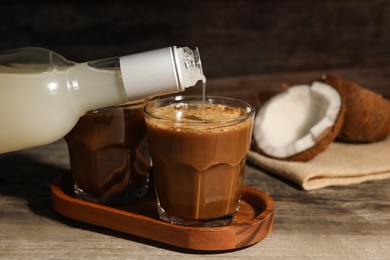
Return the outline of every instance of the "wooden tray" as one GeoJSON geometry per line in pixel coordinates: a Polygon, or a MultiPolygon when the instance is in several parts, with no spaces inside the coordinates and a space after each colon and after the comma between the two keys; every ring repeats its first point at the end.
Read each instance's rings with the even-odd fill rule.
{"type": "Polygon", "coordinates": [[[125,208],[116,208],[93,203],[77,199],[72,194],[72,179],[68,176],[63,176],[55,181],[51,186],[52,200],[54,209],[61,214],[67,217],[118,231],[168,244],[187,249],[212,251],[237,249],[252,245],[260,241],[271,233],[274,222],[274,204],[271,197],[259,190],[253,187],[244,186],[243,191],[240,209],[232,224],[221,227],[192,227],[169,224],[163,221],[159,220],[155,204],[155,198],[152,194],[145,198],[141,201],[125,208]]]}

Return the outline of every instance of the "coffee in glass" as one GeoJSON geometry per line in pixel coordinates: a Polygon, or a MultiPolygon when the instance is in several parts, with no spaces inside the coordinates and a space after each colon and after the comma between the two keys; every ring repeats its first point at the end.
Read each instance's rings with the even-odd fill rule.
{"type": "Polygon", "coordinates": [[[145,107],[145,117],[149,147],[153,164],[153,169],[159,214],[161,219],[171,223],[177,224],[203,226],[217,226],[229,224],[238,211],[247,153],[249,149],[253,124],[254,108],[245,102],[233,99],[218,97],[207,97],[203,100],[203,96],[178,96],[154,100],[145,107]]]}

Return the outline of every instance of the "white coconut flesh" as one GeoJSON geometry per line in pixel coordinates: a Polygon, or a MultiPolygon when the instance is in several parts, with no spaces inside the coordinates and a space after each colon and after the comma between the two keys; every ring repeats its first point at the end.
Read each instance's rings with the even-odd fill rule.
{"type": "Polygon", "coordinates": [[[260,110],[255,119],[254,126],[253,136],[258,147],[267,155],[277,158],[284,158],[289,157],[304,151],[316,145],[320,136],[331,127],[334,125],[342,105],[340,94],[332,87],[322,82],[314,82],[310,85],[299,85],[291,87],[270,99],[260,110]]]}

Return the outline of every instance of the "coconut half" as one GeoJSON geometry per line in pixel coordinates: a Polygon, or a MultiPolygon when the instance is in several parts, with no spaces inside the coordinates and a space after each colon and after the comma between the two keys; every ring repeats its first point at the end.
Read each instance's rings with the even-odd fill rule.
{"type": "Polygon", "coordinates": [[[263,105],[256,116],[254,124],[253,135],[254,148],[259,152],[269,157],[286,160],[299,161],[307,161],[326,149],[328,146],[337,136],[344,120],[345,108],[342,96],[337,89],[323,82],[316,81],[309,85],[298,85],[290,87],[286,90],[274,96],[263,105]]]}

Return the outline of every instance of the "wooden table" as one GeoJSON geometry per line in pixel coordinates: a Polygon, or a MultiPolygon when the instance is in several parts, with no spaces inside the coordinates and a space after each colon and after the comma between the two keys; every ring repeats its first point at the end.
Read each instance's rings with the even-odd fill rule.
{"type": "MultiPolygon", "coordinates": [[[[69,166],[66,143],[61,140],[49,145],[0,155],[0,259],[104,259],[108,258],[123,259],[159,259],[164,256],[173,259],[222,258],[267,259],[390,259],[390,179],[386,180],[341,187],[330,187],[312,191],[304,191],[295,185],[258,169],[248,164],[246,169],[245,184],[255,186],[269,194],[274,199],[276,206],[276,218],[274,230],[269,237],[250,247],[234,251],[214,253],[189,251],[69,219],[60,215],[53,210],[51,200],[50,185],[55,178],[65,173],[69,173],[69,166]]],[[[258,104],[281,88],[281,82],[304,82],[317,77],[326,71],[312,71],[314,72],[273,74],[208,80],[208,93],[239,98],[258,104]]],[[[390,67],[365,69],[339,69],[331,72],[359,82],[372,89],[390,97],[390,67]]],[[[191,92],[201,92],[199,88],[191,92]]]]}

